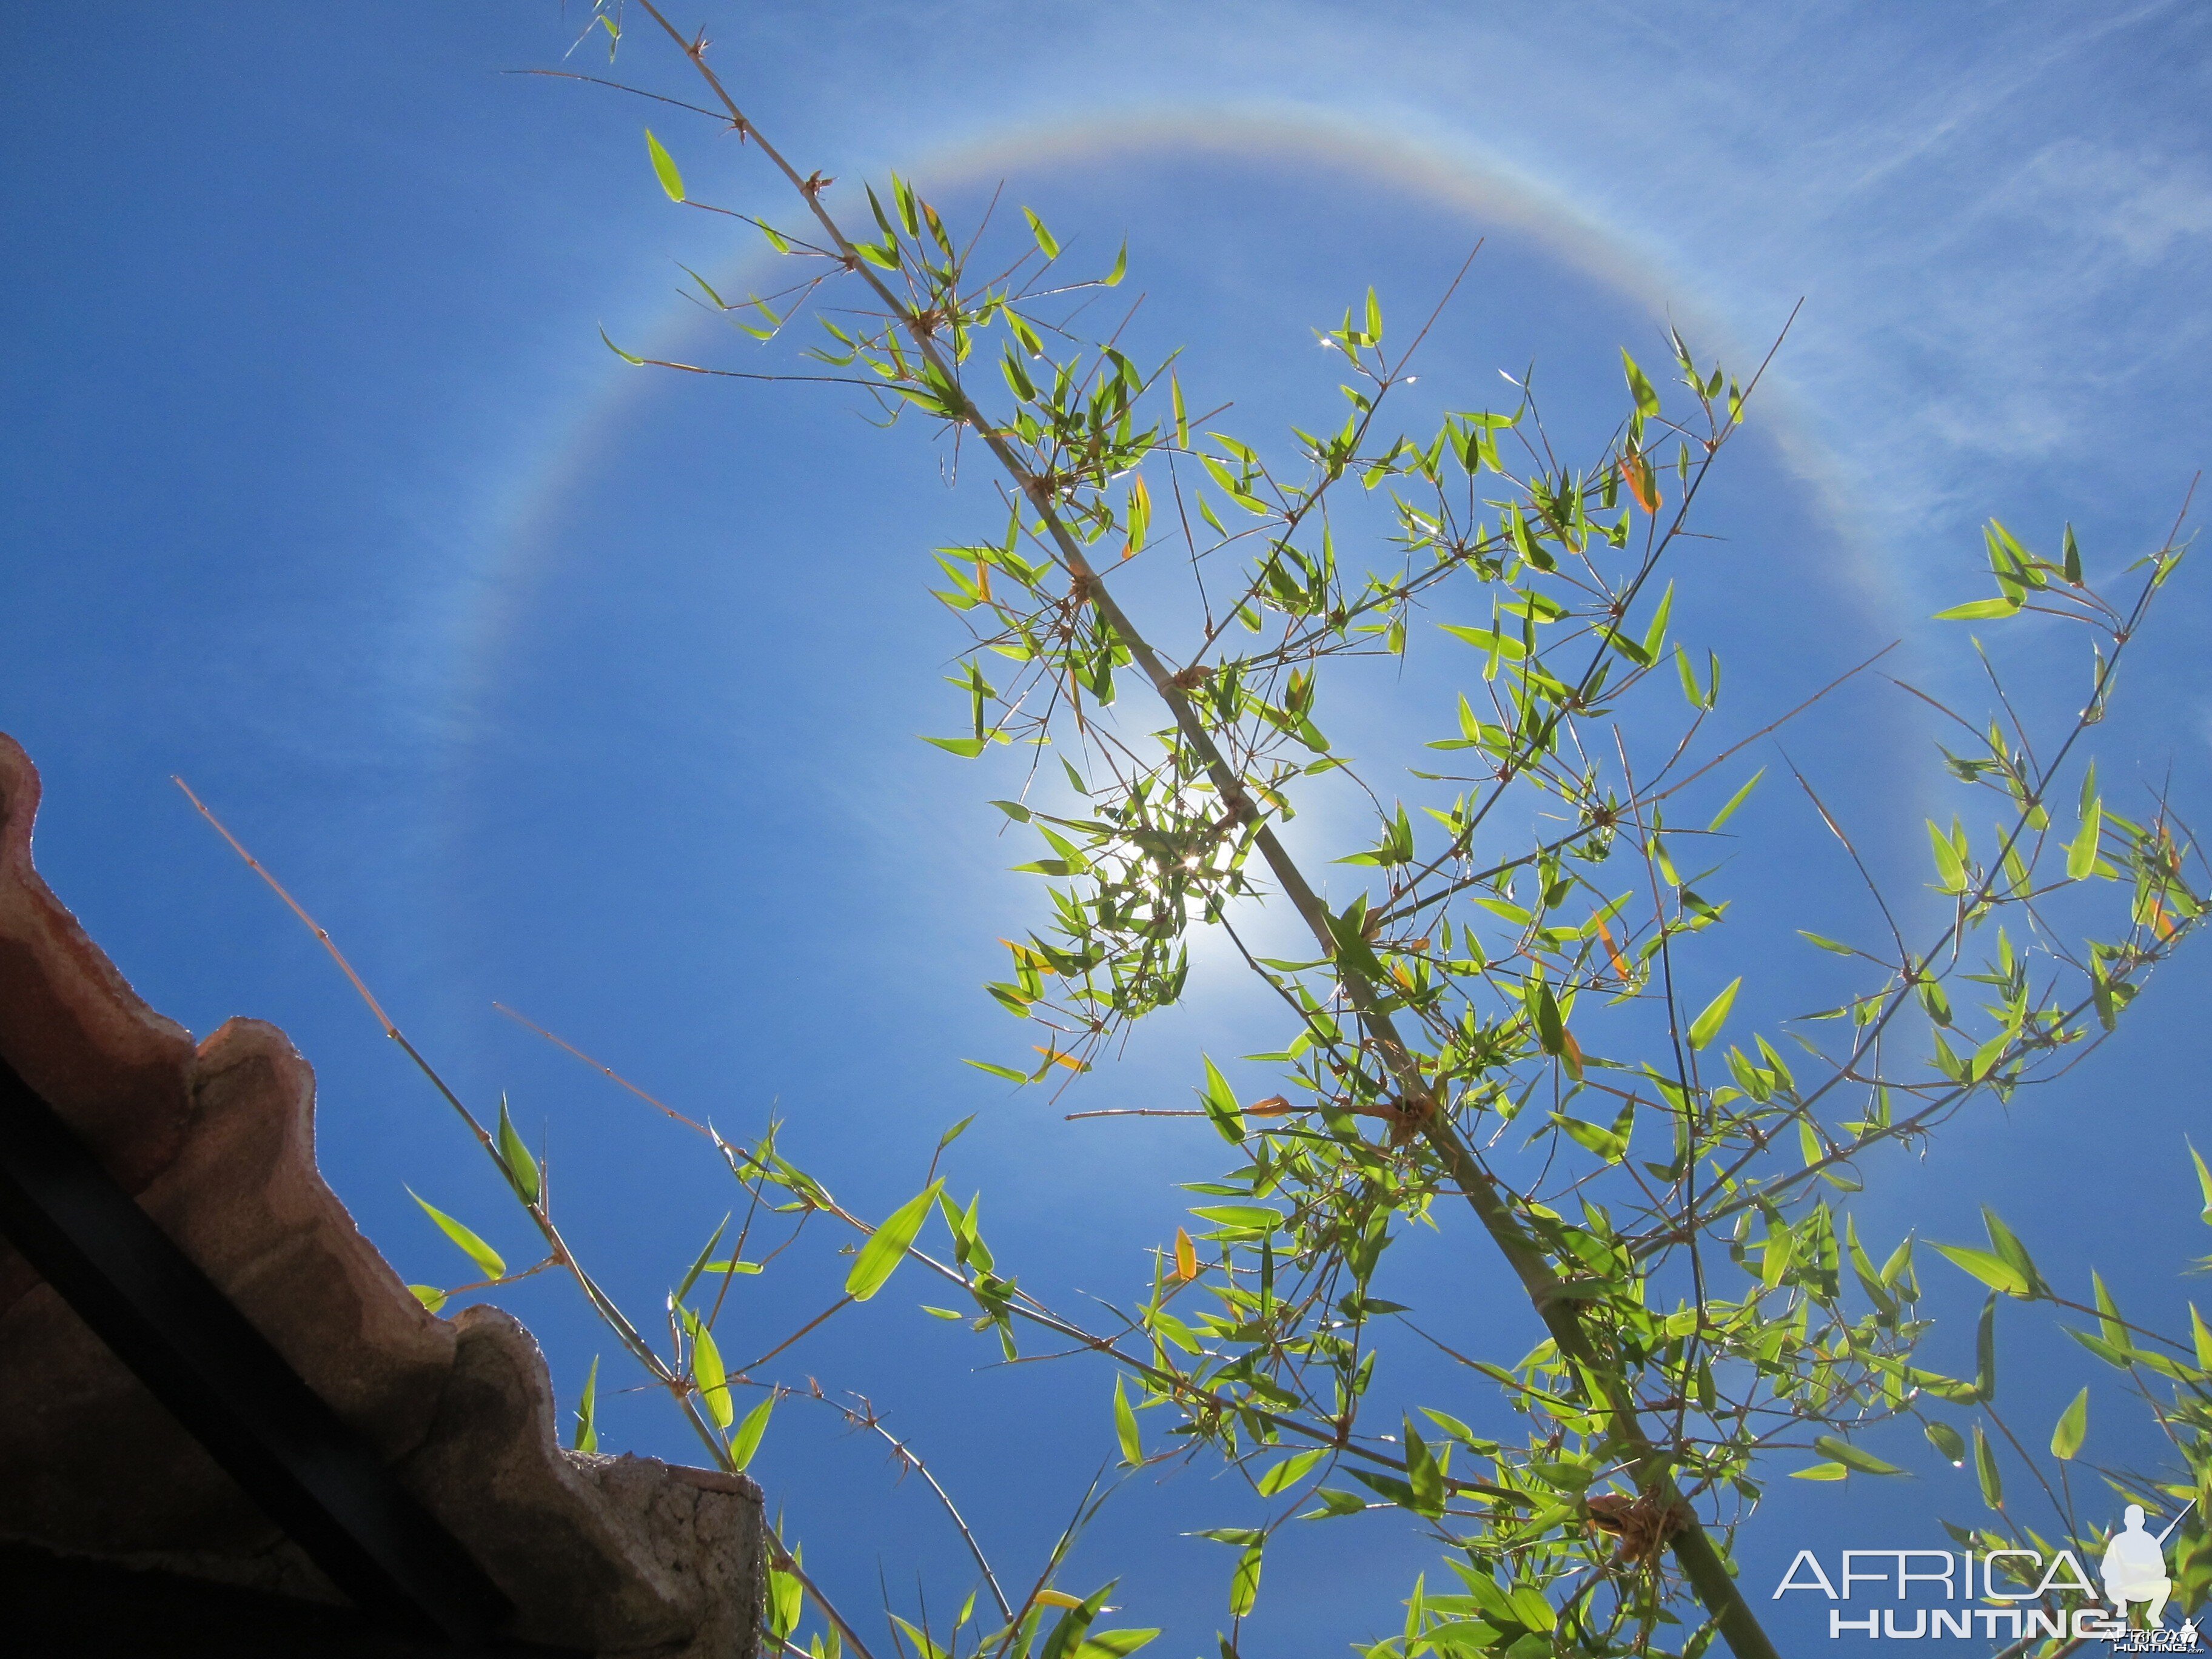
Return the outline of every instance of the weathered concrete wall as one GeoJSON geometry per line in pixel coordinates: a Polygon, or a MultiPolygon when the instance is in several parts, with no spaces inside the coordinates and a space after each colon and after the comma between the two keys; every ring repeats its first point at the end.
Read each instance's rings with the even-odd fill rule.
{"type": "MultiPolygon", "coordinates": [[[[0,734],[0,1052],[62,1115],[144,1208],[469,1549],[521,1610],[513,1637],[643,1659],[750,1659],[757,1644],[763,1546],[760,1492],[745,1477],[559,1449],[550,1379],[537,1345],[520,1322],[487,1306],[445,1320],[427,1312],[357,1227],[315,1168],[313,1073],[278,1030],[234,1019],[202,1042],[143,1005],[34,872],[29,849],[39,779],[19,745],[0,734]]],[[[3,1240],[0,1242],[0,1537],[318,1600],[337,1599],[325,1581],[3,1240]]]]}

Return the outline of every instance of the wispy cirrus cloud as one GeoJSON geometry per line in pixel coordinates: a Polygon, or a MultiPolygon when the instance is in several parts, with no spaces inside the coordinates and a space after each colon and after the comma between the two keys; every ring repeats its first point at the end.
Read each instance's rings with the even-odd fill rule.
{"type": "MultiPolygon", "coordinates": [[[[2042,492],[2056,463],[2086,498],[2124,477],[2183,483],[2212,435],[2187,410],[2212,361],[2200,295],[2212,268],[2212,15],[2167,0],[2099,14],[2058,4],[1624,6],[1598,0],[1540,9],[1248,2],[1200,9],[1155,4],[1050,17],[1002,7],[969,15],[1001,56],[982,76],[996,94],[921,118],[944,130],[1173,105],[1317,112],[1458,152],[1550,196],[1622,239],[1740,339],[1766,337],[1801,296],[1808,302],[1778,373],[1843,470],[1838,506],[1903,555],[1932,534],[1948,541],[1994,503],[2042,492]]],[[[945,13],[906,13],[918,63],[969,52],[975,30],[947,31],[945,13]]]]}

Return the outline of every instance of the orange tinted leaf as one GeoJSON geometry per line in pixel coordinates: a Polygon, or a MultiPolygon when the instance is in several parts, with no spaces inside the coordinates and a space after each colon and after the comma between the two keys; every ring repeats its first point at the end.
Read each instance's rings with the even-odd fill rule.
{"type": "Polygon", "coordinates": [[[1601,916],[1596,922],[1600,937],[1605,946],[1616,975],[1625,981],[1631,978],[1630,971],[1605,921],[1601,916]]]}
{"type": "Polygon", "coordinates": [[[1625,458],[1620,464],[1620,473],[1636,502],[1648,514],[1656,515],[1661,505],[1661,501],[1650,461],[1641,454],[1625,458]]]}

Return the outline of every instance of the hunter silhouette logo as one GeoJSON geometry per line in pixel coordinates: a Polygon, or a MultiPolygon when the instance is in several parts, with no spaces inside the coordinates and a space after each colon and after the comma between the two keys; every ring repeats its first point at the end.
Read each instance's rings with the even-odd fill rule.
{"type": "Polygon", "coordinates": [[[2179,1517],[2154,1538],[2144,1530],[2144,1510],[2141,1505],[2130,1504],[2124,1512],[2124,1529],[2113,1535],[2103,1559],[2101,1574],[2107,1596],[2122,1621],[2127,1618],[2130,1602],[2146,1602],[2145,1622],[2149,1629],[2163,1629],[2161,1614],[2172,1587],[2163,1556],[2163,1542],[2179,1522],[2179,1517]]]}

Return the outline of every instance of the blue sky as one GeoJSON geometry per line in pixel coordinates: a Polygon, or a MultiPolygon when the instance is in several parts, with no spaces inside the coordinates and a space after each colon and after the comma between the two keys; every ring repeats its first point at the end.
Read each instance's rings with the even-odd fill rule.
{"type": "MultiPolygon", "coordinates": [[[[231,6],[98,21],[52,12],[12,36],[4,145],[0,570],[9,620],[0,717],[46,774],[40,866],[151,1002],[203,1033],[235,1012],[281,1023],[318,1066],[324,1168],[370,1235],[410,1279],[453,1279],[459,1263],[404,1197],[406,1182],[521,1255],[489,1175],[301,934],[169,788],[182,773],[337,934],[410,1032],[479,1101],[507,1089],[610,1282],[648,1309],[729,1202],[696,1145],[491,1011],[516,1006],[678,1104],[741,1130],[778,1111],[801,1158],[864,1208],[903,1199],[944,1124],[981,1114],[952,1165],[1030,1283],[1127,1295],[1213,1153],[1176,1126],[1078,1125],[957,1064],[1023,1042],[977,987],[1037,905],[982,803],[1000,784],[913,741],[960,718],[940,675],[957,635],[923,592],[927,550],[992,519],[981,489],[946,489],[919,429],[872,431],[834,391],[709,386],[628,370],[598,340],[736,358],[675,297],[678,258],[744,285],[752,251],[659,195],[629,100],[499,72],[556,62],[581,14],[520,1],[466,8],[231,6]]],[[[1310,333],[1375,282],[1395,318],[1420,308],[1480,235],[1486,249],[1423,376],[1437,403],[1484,404],[1531,359],[1566,423],[1609,418],[1621,343],[1652,362],[1669,318],[1706,352],[1750,362],[1803,299],[1759,422],[1723,475],[1711,581],[1684,597],[1689,623],[1724,644],[1745,727],[1890,639],[1914,678],[1979,707],[1960,639],[1923,619],[1983,586],[1977,521],[1993,513],[2045,548],[2070,518],[2097,568],[2152,546],[2209,453],[2212,18],[2188,7],[1942,4],[759,6],[716,11],[712,31],[738,95],[793,156],[847,181],[895,167],[971,214],[1000,181],[1101,258],[1126,235],[1152,343],[1177,344],[1251,437],[1335,402],[1310,333]]],[[[2066,1083],[1881,1170],[1858,1207],[1863,1231],[1971,1240],[1987,1200],[2080,1279],[2089,1263],[2167,1316],[2201,1239],[2180,1133],[2202,1119],[2212,968],[2186,960],[2146,995],[2130,1036],[2066,1083]]],[[[1012,1370],[894,1291],[791,1355],[790,1370],[889,1407],[1018,1576],[1111,1446],[1105,1376],[1074,1364],[1012,1370]]],[[[758,1471],[829,1575],[860,1603],[959,1565],[930,1508],[864,1443],[787,1407],[758,1471]]],[[[1178,1532],[1239,1519],[1229,1490],[1200,1468],[1117,1498],[1084,1558],[1177,1653],[1211,1646],[1226,1553],[1178,1532]]],[[[1747,809],[1737,951],[1764,1019],[1808,1006],[1819,985],[1789,930],[1847,928],[1858,902],[1803,809],[1771,789],[1747,809]]],[[[1897,881],[1920,882],[1920,817],[1949,804],[1921,720],[1869,691],[1790,740],[1897,881]]],[[[1294,1541],[1271,1572],[1257,1626],[1273,1650],[1321,1654],[1388,1629],[1425,1551],[1386,1521],[1294,1541]]],[[[2207,592],[2200,572],[2180,580],[2101,738],[2106,777],[2164,777],[2205,818],[2207,592]]],[[[1911,1483],[1776,1486],[1745,1543],[1747,1578],[1771,1584],[1795,1548],[1974,1510],[1966,1481],[1920,1461],[1911,1483]]],[[[1275,1046],[1243,988],[1202,970],[1191,1006],[1158,1021],[1077,1104],[1174,1103],[1207,1052],[1275,1046]]],[[[2087,1375],[2027,1316],[2007,1325],[2021,1417],[2043,1424],[2087,1375]]],[[[502,1298],[538,1330],[565,1395],[602,1344],[560,1286],[538,1280],[502,1298]]],[[[780,206],[746,153],[669,123],[694,191],[738,207],[780,206]]],[[[1473,1322],[1526,1320],[1481,1258],[1459,1279],[1442,1255],[1416,1273],[1473,1322]]],[[[817,1308],[841,1264],[821,1252],[744,1315],[769,1341],[817,1308]]],[[[2081,673],[2066,639],[2008,641],[2037,706],[2062,713],[2081,673]]],[[[689,1456],[665,1409],[635,1396],[609,1405],[611,1442],[689,1456]]],[[[1382,692],[1350,718],[1382,732],[1399,704],[1382,692]]]]}

